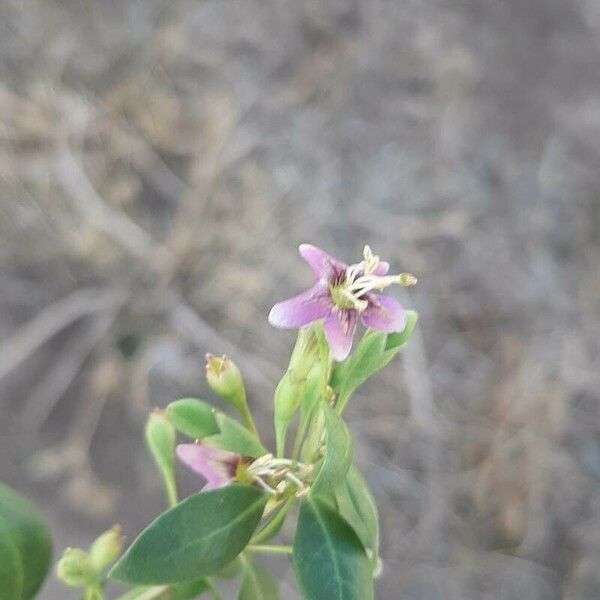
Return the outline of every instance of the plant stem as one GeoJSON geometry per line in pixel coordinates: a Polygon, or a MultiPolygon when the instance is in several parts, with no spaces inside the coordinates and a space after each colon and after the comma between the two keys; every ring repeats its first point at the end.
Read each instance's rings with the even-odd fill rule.
{"type": "Polygon", "coordinates": [[[244,401],[238,409],[243,420],[245,426],[250,432],[254,434],[256,438],[260,440],[260,437],[251,413],[248,406],[245,397],[244,401]]]}
{"type": "Polygon", "coordinates": [[[290,498],[288,498],[277,514],[260,530],[257,532],[251,540],[251,544],[255,545],[267,540],[277,533],[290,510],[294,504],[296,499],[293,494],[290,498]]]}
{"type": "Polygon", "coordinates": [[[171,480],[165,479],[165,485],[168,501],[169,507],[172,508],[178,503],[178,499],[176,486],[175,482],[171,480]]]}
{"type": "Polygon", "coordinates": [[[259,552],[271,554],[283,554],[288,555],[293,553],[293,549],[292,546],[280,545],[249,545],[246,549],[251,552],[259,552]]]}

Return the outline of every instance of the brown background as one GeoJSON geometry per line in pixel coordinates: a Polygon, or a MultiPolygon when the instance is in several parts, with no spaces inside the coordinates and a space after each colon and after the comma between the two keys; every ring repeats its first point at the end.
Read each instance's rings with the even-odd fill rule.
{"type": "MultiPolygon", "coordinates": [[[[308,285],[311,276],[295,252],[299,242],[312,242],[348,261],[358,260],[365,242],[399,269],[417,273],[420,283],[400,298],[421,313],[420,327],[403,358],[354,398],[348,417],[356,438],[357,456],[381,508],[384,566],[377,597],[387,600],[572,600],[600,598],[600,408],[598,404],[600,317],[600,10],[597,0],[169,0],[27,0],[0,1],[0,476],[36,500],[50,521],[58,548],[85,543],[116,520],[131,538],[163,505],[162,493],[142,445],[141,432],[146,411],[187,393],[210,398],[202,379],[204,352],[229,352],[243,368],[262,430],[270,440],[271,389],[285,365],[294,333],[272,330],[265,321],[270,305],[308,285]]],[[[50,579],[42,599],[76,598],[50,579]]],[[[182,472],[186,491],[198,484],[182,472]]],[[[297,598],[289,586],[283,598],[297,598]]]]}

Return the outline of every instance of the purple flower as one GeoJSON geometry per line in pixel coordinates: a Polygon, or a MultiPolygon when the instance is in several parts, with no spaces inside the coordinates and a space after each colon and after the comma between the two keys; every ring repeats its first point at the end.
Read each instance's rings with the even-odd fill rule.
{"type": "Polygon", "coordinates": [[[194,444],[179,444],[176,450],[178,458],[189,467],[201,475],[206,479],[206,483],[202,489],[206,491],[223,487],[233,482],[236,478],[238,467],[245,459],[241,456],[231,452],[212,447],[208,445],[200,443],[194,444]]]}
{"type": "Polygon", "coordinates": [[[312,269],[315,277],[315,283],[310,289],[292,298],[276,304],[270,311],[269,322],[274,326],[282,328],[298,328],[323,319],[323,327],[330,349],[335,360],[342,361],[349,355],[358,318],[369,328],[388,333],[402,331],[405,326],[405,316],[403,308],[394,298],[376,293],[393,284],[408,285],[416,284],[416,278],[409,274],[387,275],[389,264],[373,254],[369,246],[365,246],[363,262],[347,265],[330,256],[315,246],[303,244],[299,247],[299,253],[312,269]]]}

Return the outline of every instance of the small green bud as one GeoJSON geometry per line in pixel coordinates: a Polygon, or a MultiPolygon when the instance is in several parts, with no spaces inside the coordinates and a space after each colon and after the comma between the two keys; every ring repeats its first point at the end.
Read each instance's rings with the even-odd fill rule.
{"type": "Polygon", "coordinates": [[[68,586],[75,587],[85,587],[89,585],[93,585],[97,579],[97,573],[92,564],[88,553],[78,548],[67,548],[64,553],[57,566],[57,575],[60,581],[68,586]]]}
{"type": "Polygon", "coordinates": [[[177,494],[175,478],[175,442],[176,438],[175,429],[167,417],[164,411],[156,409],[149,415],[145,429],[145,438],[147,447],[152,455],[156,465],[163,478],[170,507],[177,503],[177,494]]]}
{"type": "Polygon", "coordinates": [[[243,411],[246,405],[246,395],[245,388],[241,374],[235,363],[225,355],[221,357],[217,357],[211,354],[206,354],[206,378],[209,386],[213,392],[231,404],[239,411],[243,411]]]}
{"type": "Polygon", "coordinates": [[[233,406],[243,418],[246,428],[250,431],[258,438],[259,436],[251,414],[248,407],[245,388],[241,373],[237,366],[225,354],[221,357],[217,357],[211,354],[206,354],[206,374],[207,382],[212,390],[223,399],[233,406]]]}
{"type": "Polygon", "coordinates": [[[89,553],[90,560],[96,571],[100,572],[117,560],[121,553],[123,548],[123,539],[120,525],[116,525],[101,535],[95,540],[90,548],[89,553]]]}

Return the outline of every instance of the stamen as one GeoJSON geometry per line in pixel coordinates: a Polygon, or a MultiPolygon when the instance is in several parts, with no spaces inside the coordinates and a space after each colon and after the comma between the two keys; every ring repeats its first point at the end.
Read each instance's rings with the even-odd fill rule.
{"type": "Polygon", "coordinates": [[[370,274],[374,272],[378,265],[380,261],[379,256],[373,254],[373,253],[369,245],[365,245],[363,254],[364,258],[363,265],[364,263],[364,270],[365,274],[370,274]]]}
{"type": "Polygon", "coordinates": [[[267,492],[272,495],[277,495],[277,492],[262,480],[260,477],[256,476],[253,480],[257,483],[267,492]]]}
{"type": "Polygon", "coordinates": [[[305,484],[297,477],[292,473],[289,472],[285,475],[286,479],[287,479],[293,483],[299,488],[303,487],[305,484]]]}

